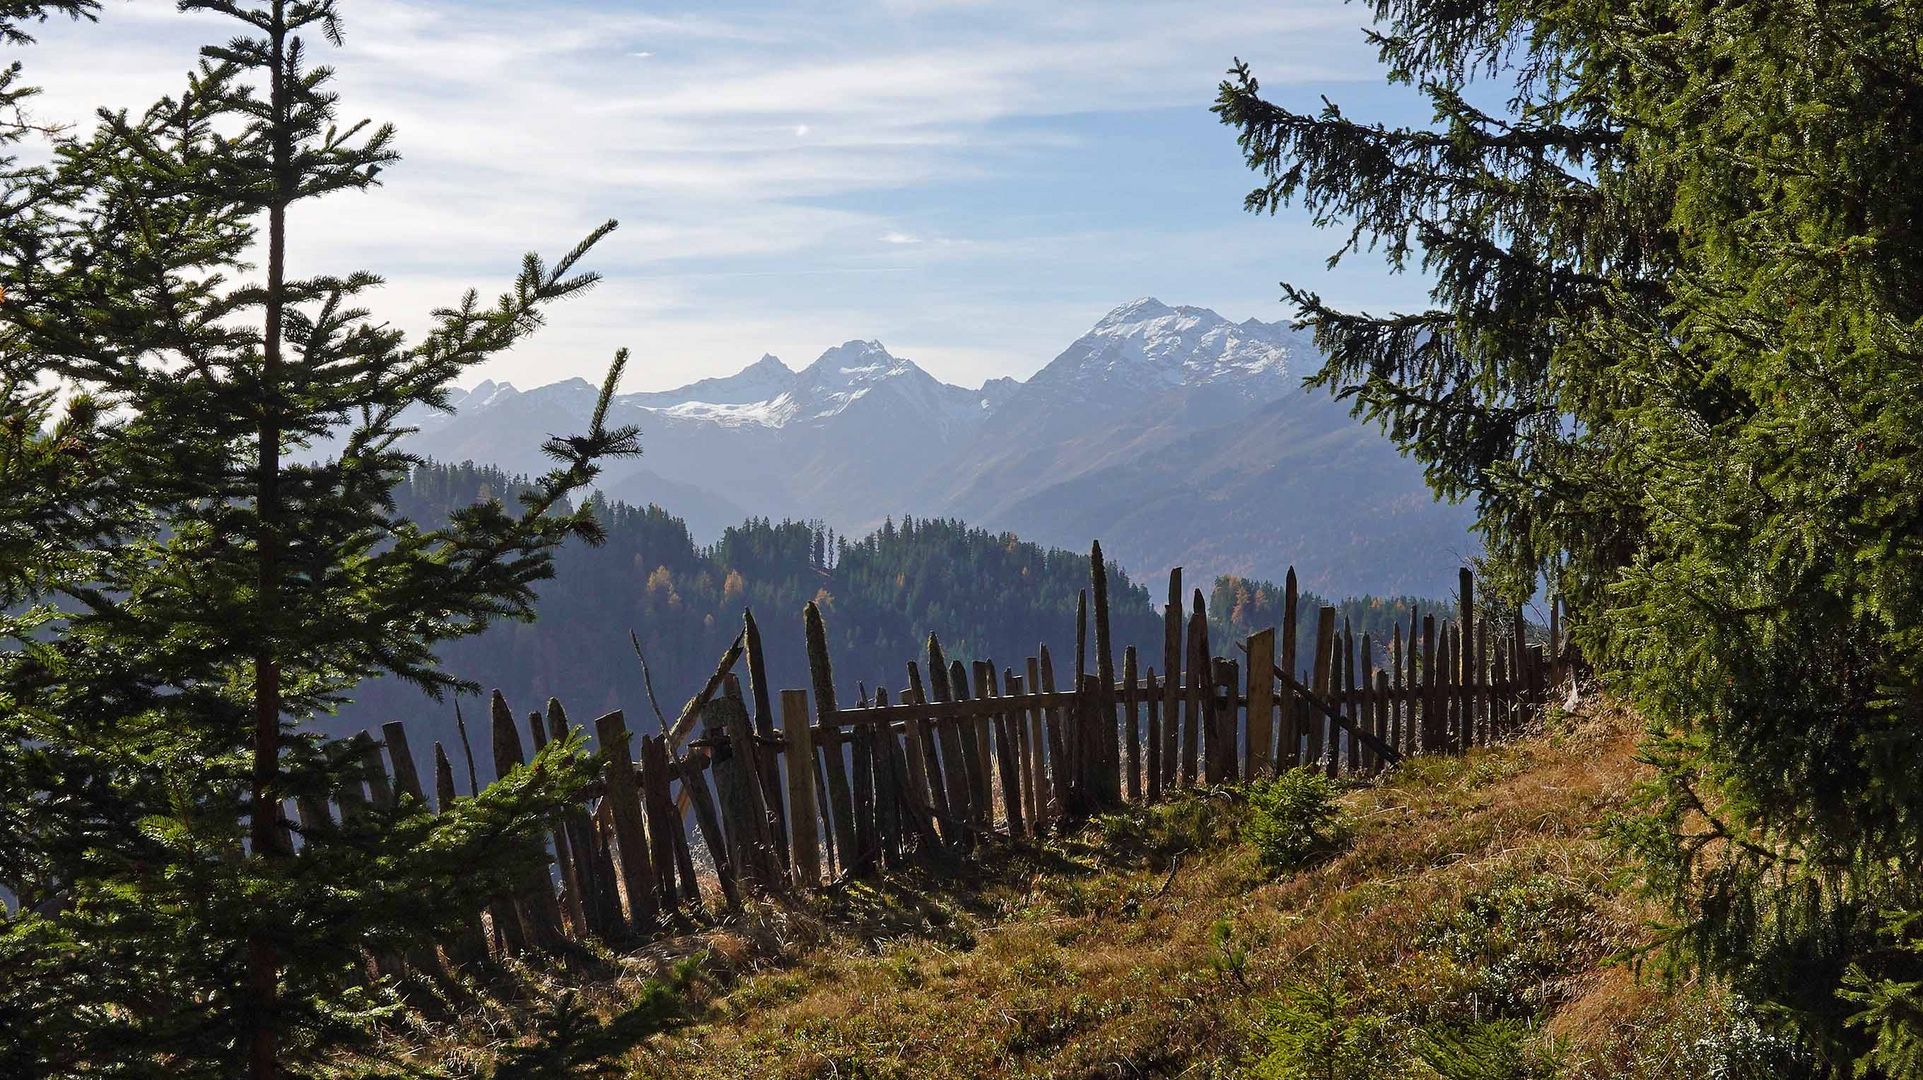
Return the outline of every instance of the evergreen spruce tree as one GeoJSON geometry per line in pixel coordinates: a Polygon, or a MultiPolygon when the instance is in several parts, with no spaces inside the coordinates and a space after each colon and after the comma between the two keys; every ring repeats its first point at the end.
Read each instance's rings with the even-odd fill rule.
{"type": "MultiPolygon", "coordinates": [[[[634,430],[606,428],[605,410],[626,355],[615,358],[589,431],[545,446],[557,465],[513,506],[483,501],[430,528],[399,517],[390,496],[413,462],[395,447],[406,409],[444,407],[449,381],[537,329],[546,306],[594,285],[576,266],[611,222],[551,266],[529,255],[511,289],[490,305],[471,292],[434,314],[433,329],[412,343],[359,306],[381,280],[368,273],[296,273],[287,251],[301,208],[321,197],[369,188],[395,156],[392,129],[339,121],[328,69],[311,59],[315,44],[342,40],[336,0],[181,0],[179,8],[229,18],[236,36],[206,49],[180,93],[137,115],[103,112],[94,131],[56,138],[50,163],[6,166],[0,239],[0,590],[7,604],[0,661],[0,880],[17,895],[0,935],[0,1075],[270,1076],[298,1072],[341,1041],[364,1036],[392,1002],[364,980],[363,956],[431,947],[491,894],[525,880],[550,814],[589,779],[592,764],[579,737],[559,740],[489,789],[432,816],[411,796],[349,822],[290,821],[293,800],[325,798],[355,776],[348,748],[311,728],[361,680],[386,675],[437,692],[461,688],[436,666],[435,643],[477,632],[495,618],[525,618],[558,544],[601,535],[593,515],[568,505],[606,456],[638,452],[634,430]]],[[[0,35],[19,42],[26,18],[88,13],[89,4],[0,5],[0,35]]]]}
{"type": "Polygon", "coordinates": [[[1575,606],[1579,644],[1652,720],[1648,755],[1661,769],[1645,816],[1624,831],[1678,917],[1669,943],[1794,1026],[1834,1070],[1915,1076],[1923,997],[1916,916],[1923,904],[1923,646],[1923,261],[1917,233],[1923,181],[1913,157],[1923,138],[1923,12],[1909,4],[1664,0],[1572,4],[1535,0],[1374,0],[1375,36],[1387,77],[1427,96],[1435,123],[1396,129],[1353,119],[1334,104],[1299,112],[1265,96],[1250,68],[1233,68],[1216,104],[1262,181],[1246,202],[1256,212],[1294,203],[1348,235],[1336,258],[1371,249],[1432,279],[1428,309],[1384,316],[1337,310],[1306,289],[1287,288],[1328,358],[1311,382],[1347,398],[1423,462],[1441,495],[1475,499],[1492,556],[1520,579],[1543,575],[1575,606]]]}

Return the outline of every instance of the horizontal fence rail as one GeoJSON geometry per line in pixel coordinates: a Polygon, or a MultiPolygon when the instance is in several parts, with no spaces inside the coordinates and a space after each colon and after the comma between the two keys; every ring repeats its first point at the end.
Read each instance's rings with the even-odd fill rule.
{"type": "MultiPolygon", "coordinates": [[[[746,897],[813,890],[908,862],[948,863],[997,845],[1028,840],[1124,803],[1162,800],[1186,788],[1262,779],[1296,767],[1368,778],[1412,755],[1460,752],[1505,738],[1533,721],[1564,672],[1560,606],[1552,611],[1548,645],[1527,640],[1519,611],[1493,624],[1477,614],[1473,576],[1462,570],[1455,618],[1412,611],[1384,643],[1337,625],[1337,608],[1319,608],[1312,641],[1297,641],[1297,592],[1290,572],[1280,627],[1259,631],[1214,656],[1202,594],[1184,611],[1179,568],[1172,573],[1161,658],[1125,649],[1118,669],[1110,646],[1106,582],[1099,546],[1091,553],[1095,671],[1088,671],[1088,594],[1080,613],[1073,670],[1058,672],[1047,647],[1013,667],[948,659],[934,635],[893,692],[880,685],[847,708],[837,702],[822,616],[811,603],[805,615],[812,689],[767,687],[753,614],[700,693],[652,735],[633,731],[622,710],[601,715],[591,725],[606,765],[584,801],[557,816],[544,845],[549,865],[466,921],[437,957],[371,957],[377,975],[440,962],[458,965],[511,954],[555,952],[586,938],[626,944],[690,925],[716,908],[736,910],[746,897]],[[746,659],[749,693],[734,668],[746,659]]],[[[425,802],[427,787],[403,723],[355,739],[364,769],[329,800],[302,800],[293,807],[304,824],[354,817],[407,796],[425,802]]],[[[560,701],[521,720],[497,691],[490,701],[488,742],[497,776],[572,730],[560,701]]],[[[434,743],[432,788],[442,809],[456,799],[455,758],[434,743]]],[[[473,791],[475,756],[463,721],[459,752],[473,791]]]]}

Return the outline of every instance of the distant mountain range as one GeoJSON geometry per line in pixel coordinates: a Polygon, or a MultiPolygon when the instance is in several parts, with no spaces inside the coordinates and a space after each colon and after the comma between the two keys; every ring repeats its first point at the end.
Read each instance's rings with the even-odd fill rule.
{"type": "MultiPolygon", "coordinates": [[[[1304,392],[1299,378],[1318,364],[1310,337],[1279,323],[1233,322],[1206,308],[1169,306],[1146,297],[1113,310],[1028,380],[994,379],[975,389],[946,384],[874,341],[848,341],[798,371],[767,355],[733,375],[615,399],[610,420],[642,427],[645,456],[611,464],[600,485],[611,499],[663,506],[707,539],[751,516],[816,519],[858,535],[892,515],[950,516],[1043,543],[1079,548],[1098,537],[1118,561],[1147,575],[1185,564],[1198,581],[1218,573],[1277,576],[1292,562],[1306,587],[1329,593],[1446,593],[1463,558],[1477,550],[1467,509],[1434,503],[1415,464],[1326,395],[1304,392]]],[[[417,416],[410,449],[443,461],[477,461],[528,473],[545,467],[537,449],[549,433],[569,434],[584,427],[596,394],[589,382],[573,379],[529,390],[489,381],[454,396],[455,413],[417,416]]]]}

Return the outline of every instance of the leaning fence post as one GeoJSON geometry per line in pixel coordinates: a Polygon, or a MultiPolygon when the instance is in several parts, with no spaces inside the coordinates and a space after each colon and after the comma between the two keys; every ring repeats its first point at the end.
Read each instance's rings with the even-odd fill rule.
{"type": "Polygon", "coordinates": [[[861,856],[852,814],[853,803],[847,766],[840,743],[838,709],[823,619],[817,605],[811,601],[804,609],[804,623],[817,723],[827,736],[820,747],[834,816],[831,833],[834,844],[834,852],[844,873],[859,866],[861,856]]]}
{"type": "Polygon", "coordinates": [[[1182,698],[1182,675],[1184,664],[1183,620],[1181,586],[1182,567],[1175,567],[1170,571],[1168,599],[1164,609],[1164,681],[1161,723],[1162,733],[1160,752],[1161,774],[1157,790],[1165,791],[1175,786],[1177,780],[1179,716],[1182,698]]]}
{"type": "Polygon", "coordinates": [[[1096,712],[1101,719],[1091,742],[1098,780],[1095,796],[1104,806],[1119,803],[1120,785],[1115,708],[1116,673],[1111,638],[1107,572],[1099,541],[1092,543],[1090,559],[1093,597],[1096,660],[1099,685],[1096,712]]]}

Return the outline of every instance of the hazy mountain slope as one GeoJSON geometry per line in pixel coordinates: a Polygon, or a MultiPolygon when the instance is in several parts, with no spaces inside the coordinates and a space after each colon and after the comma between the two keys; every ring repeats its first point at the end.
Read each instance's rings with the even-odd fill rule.
{"type": "MultiPolygon", "coordinates": [[[[617,397],[610,419],[641,426],[645,453],[639,460],[610,463],[600,487],[625,502],[657,502],[684,518],[701,541],[747,515],[822,521],[846,533],[862,534],[892,515],[953,517],[1076,549],[1099,536],[1127,566],[1149,574],[1182,564],[1198,575],[1238,573],[1278,576],[1292,559],[1316,585],[1335,592],[1445,591],[1462,556],[1475,551],[1466,510],[1432,505],[1416,465],[1325,397],[1300,391],[1300,374],[1318,363],[1309,337],[1280,324],[1231,321],[1205,308],[1169,306],[1147,297],[1116,308],[1028,380],[996,379],[976,390],[946,384],[874,341],[848,341],[798,371],[767,355],[731,376],[617,397]]],[[[595,388],[577,378],[527,391],[487,382],[456,399],[457,414],[424,416],[409,447],[437,460],[489,462],[528,473],[546,466],[537,449],[550,434],[574,432],[586,422],[595,388]]]]}

